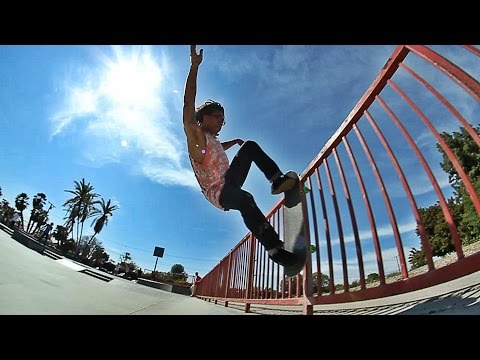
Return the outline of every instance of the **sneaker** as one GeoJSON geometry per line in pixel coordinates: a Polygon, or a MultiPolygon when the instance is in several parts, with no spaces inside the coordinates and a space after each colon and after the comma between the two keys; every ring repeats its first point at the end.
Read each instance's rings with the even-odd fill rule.
{"type": "Polygon", "coordinates": [[[289,190],[293,188],[295,185],[297,181],[297,179],[292,172],[286,172],[288,173],[282,175],[274,181],[273,182],[271,186],[271,193],[275,195],[275,194],[279,194],[289,190]]]}
{"type": "Polygon", "coordinates": [[[280,248],[272,255],[268,254],[268,257],[273,261],[278,264],[282,266],[287,267],[294,265],[296,262],[296,258],[294,254],[282,248],[280,248]]]}

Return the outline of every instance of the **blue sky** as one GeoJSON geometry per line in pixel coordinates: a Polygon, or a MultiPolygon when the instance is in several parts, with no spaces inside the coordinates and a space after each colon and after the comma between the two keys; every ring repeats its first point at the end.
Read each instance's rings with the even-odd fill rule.
{"type": "MultiPolygon", "coordinates": [[[[49,214],[54,224],[63,224],[65,212],[61,205],[70,197],[65,190],[74,188],[74,182],[85,178],[103,198],[112,200],[119,207],[98,237],[114,261],[128,251],[137,265],[151,270],[155,267],[154,247],[165,247],[164,257],[158,260],[157,270],[169,271],[173,264],[182,264],[188,274],[205,274],[223,258],[248,232],[239,213],[234,211],[222,212],[210,204],[200,192],[188,160],[182,121],[183,91],[189,67],[189,45],[127,46],[80,45],[54,46],[0,46],[0,184],[4,198],[13,204],[16,195],[25,191],[31,199],[40,191],[56,206],[49,214]]],[[[375,78],[395,48],[394,45],[353,45],[231,46],[197,45],[197,49],[204,48],[204,58],[198,74],[197,106],[209,98],[218,101],[225,107],[226,124],[218,137],[222,140],[237,138],[256,140],[284,171],[292,169],[301,174],[340,125],[375,78]]],[[[280,197],[270,195],[270,185],[253,166],[244,187],[253,194],[260,208],[267,213],[280,197]]],[[[452,46],[435,46],[436,50],[452,54],[478,78],[479,68],[472,54],[452,46]]],[[[400,222],[406,233],[413,233],[411,221],[400,222]]],[[[92,235],[91,221],[86,221],[84,235],[92,235]]],[[[238,147],[234,147],[226,152],[231,160],[238,147]]],[[[430,193],[430,188],[421,190],[419,181],[417,192],[430,193]]],[[[424,139],[420,132],[416,140],[424,139]]],[[[479,109],[470,107],[467,112],[479,109]]]]}

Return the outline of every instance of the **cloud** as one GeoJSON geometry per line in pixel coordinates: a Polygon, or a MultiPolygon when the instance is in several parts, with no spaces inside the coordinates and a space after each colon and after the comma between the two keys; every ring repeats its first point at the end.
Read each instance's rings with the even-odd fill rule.
{"type": "Polygon", "coordinates": [[[122,163],[163,185],[197,186],[189,164],[185,163],[186,156],[186,147],[178,132],[178,124],[181,120],[181,113],[169,111],[167,106],[171,96],[175,96],[179,92],[168,88],[170,81],[170,62],[166,56],[162,56],[158,64],[152,55],[150,47],[134,47],[127,49],[120,47],[113,47],[113,56],[109,58],[103,53],[100,61],[93,66],[80,68],[66,83],[73,84],[64,88],[64,101],[50,120],[53,126],[52,137],[61,135],[81,138],[84,161],[93,166],[100,166],[112,162],[122,163]]]}
{"type": "MultiPolygon", "coordinates": [[[[393,232],[392,228],[390,224],[381,226],[377,225],[377,233],[379,237],[393,236],[393,232]]],[[[402,234],[411,232],[415,230],[417,225],[416,221],[411,222],[399,225],[398,226],[399,233],[402,234]]],[[[365,230],[359,230],[359,238],[363,241],[367,239],[372,239],[373,237],[371,229],[365,230]]],[[[344,243],[354,242],[354,237],[353,233],[344,235],[344,243]]],[[[335,246],[340,244],[339,238],[331,238],[331,245],[335,246]]],[[[326,243],[322,243],[321,246],[326,248],[326,243]]]]}
{"type": "Polygon", "coordinates": [[[155,160],[151,159],[142,161],[141,166],[142,172],[149,178],[161,184],[166,185],[179,185],[189,187],[195,190],[199,190],[199,186],[193,173],[190,169],[182,168],[171,165],[173,164],[164,163],[162,166],[163,161],[159,161],[159,163],[155,165],[155,160]]]}

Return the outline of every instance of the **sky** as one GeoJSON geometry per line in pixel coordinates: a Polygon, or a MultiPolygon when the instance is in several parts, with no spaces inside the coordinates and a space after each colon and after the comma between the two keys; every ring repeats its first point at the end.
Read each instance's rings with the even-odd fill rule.
{"type": "MultiPolygon", "coordinates": [[[[12,204],[19,193],[26,192],[30,198],[30,207],[34,195],[42,191],[55,206],[48,215],[55,225],[64,223],[65,209],[62,205],[71,197],[65,190],[73,190],[76,182],[84,178],[103,199],[111,199],[118,208],[97,238],[116,262],[127,251],[137,265],[147,270],[169,271],[174,264],[181,264],[190,276],[197,271],[204,276],[249,232],[237,211],[224,212],[211,205],[201,193],[190,166],[182,120],[183,91],[190,64],[189,45],[110,46],[106,45],[0,45],[0,185],[4,198],[12,204]],[[156,246],[166,248],[162,259],[153,257],[156,246]]],[[[256,140],[284,171],[293,170],[302,173],[341,124],[378,74],[394,50],[396,45],[200,45],[196,48],[204,50],[198,76],[196,106],[211,98],[225,107],[226,124],[218,137],[222,141],[236,138],[256,140]]],[[[253,165],[244,187],[253,194],[260,209],[266,214],[280,198],[270,194],[270,184],[253,165]]],[[[478,79],[479,75],[478,59],[460,47],[435,44],[432,48],[452,55],[478,79]]],[[[399,223],[407,237],[413,239],[415,227],[410,220],[399,223]]],[[[434,191],[429,187],[421,188],[425,181],[418,181],[416,193],[430,194],[434,191]]],[[[92,235],[91,219],[85,222],[84,235],[92,235]]],[[[236,146],[226,151],[230,161],[238,150],[236,146]]],[[[391,271],[397,266],[393,255],[387,259],[391,271]]],[[[448,181],[442,177],[441,188],[448,188],[448,181]]],[[[416,139],[420,143],[426,137],[420,132],[416,139]]],[[[478,105],[466,111],[478,111],[478,105]]],[[[366,224],[361,230],[370,230],[366,224]]]]}

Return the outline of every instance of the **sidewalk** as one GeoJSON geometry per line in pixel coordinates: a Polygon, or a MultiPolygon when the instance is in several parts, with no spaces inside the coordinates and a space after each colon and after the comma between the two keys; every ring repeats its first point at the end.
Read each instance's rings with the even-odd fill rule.
{"type": "MultiPolygon", "coordinates": [[[[427,288],[403,294],[383,298],[354,302],[336,304],[314,305],[314,315],[480,315],[480,271],[455,280],[427,288]]],[[[251,312],[259,314],[292,315],[302,314],[302,308],[290,306],[277,306],[251,305],[251,312]]]]}

